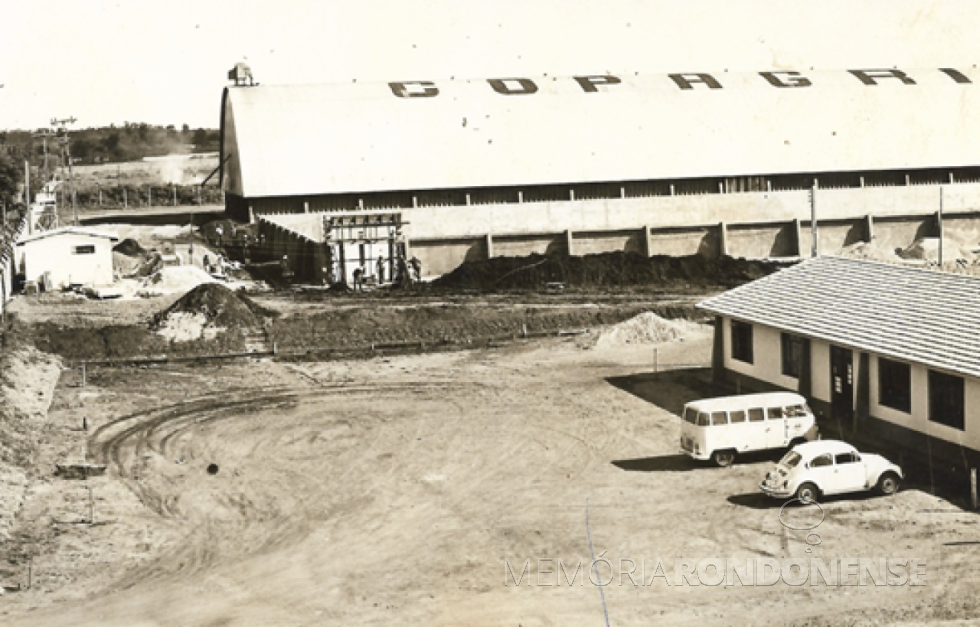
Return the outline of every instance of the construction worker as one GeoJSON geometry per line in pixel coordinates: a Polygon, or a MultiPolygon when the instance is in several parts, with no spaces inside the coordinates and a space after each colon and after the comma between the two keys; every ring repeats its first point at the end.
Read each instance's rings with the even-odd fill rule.
{"type": "Polygon", "coordinates": [[[413,255],[409,262],[414,275],[415,282],[421,282],[421,261],[417,257],[413,255]]]}
{"type": "Polygon", "coordinates": [[[364,271],[363,267],[357,267],[353,272],[354,291],[362,291],[362,284],[364,271]]]}
{"type": "Polygon", "coordinates": [[[377,270],[377,280],[379,285],[384,283],[385,271],[385,258],[382,254],[378,256],[376,264],[377,270]]]}

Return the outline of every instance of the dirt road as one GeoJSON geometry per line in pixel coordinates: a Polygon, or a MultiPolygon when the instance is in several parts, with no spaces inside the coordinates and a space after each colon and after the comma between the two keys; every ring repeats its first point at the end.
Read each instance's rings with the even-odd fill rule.
{"type": "MultiPolygon", "coordinates": [[[[22,513],[35,523],[17,537],[22,550],[7,579],[23,581],[29,562],[33,586],[0,599],[0,623],[15,625],[235,625],[372,624],[601,625],[606,611],[612,624],[747,624],[768,621],[814,624],[970,616],[976,605],[969,590],[979,579],[974,562],[975,517],[923,492],[909,489],[892,498],[841,499],[827,503],[819,547],[779,523],[779,503],[758,496],[756,486],[772,459],[756,457],[727,470],[701,466],[677,454],[677,419],[669,410],[702,393],[704,372],[652,373],[652,345],[612,344],[586,349],[582,337],[487,350],[328,363],[258,362],[194,367],[94,369],[80,388],[76,371],[63,375],[49,418],[51,446],[42,464],[81,455],[87,438],[89,458],[108,465],[108,475],[79,482],[50,479],[34,485],[22,513]],[[668,586],[663,578],[646,585],[658,558],[672,571],[674,558],[824,556],[927,559],[926,587],[668,586]],[[591,561],[589,535],[596,555],[609,559],[617,579],[600,590],[582,572],[571,587],[555,573],[559,557],[568,570],[591,561]],[[618,579],[624,559],[637,563],[633,579],[618,579]],[[74,431],[84,415],[90,432],[74,431]],[[96,525],[86,524],[91,504],[96,525]],[[530,568],[514,586],[526,560],[530,568]]],[[[706,330],[684,341],[658,344],[658,364],[706,364],[711,341],[706,330]]]]}

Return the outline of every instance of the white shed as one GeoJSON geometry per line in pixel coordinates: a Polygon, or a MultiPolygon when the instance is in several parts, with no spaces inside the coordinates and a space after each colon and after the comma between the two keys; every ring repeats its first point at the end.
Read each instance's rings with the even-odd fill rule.
{"type": "Polygon", "coordinates": [[[23,238],[16,243],[16,260],[19,271],[24,275],[25,281],[42,282],[45,273],[49,273],[52,288],[59,289],[73,284],[92,285],[111,285],[114,281],[112,248],[120,240],[116,234],[78,227],[67,227],[36,233],[23,238]]]}

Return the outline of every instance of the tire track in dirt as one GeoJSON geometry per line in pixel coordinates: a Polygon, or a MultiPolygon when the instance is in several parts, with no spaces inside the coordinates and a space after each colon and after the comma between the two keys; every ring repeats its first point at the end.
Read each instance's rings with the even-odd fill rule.
{"type": "MultiPolygon", "coordinates": [[[[222,394],[220,398],[206,397],[119,417],[93,432],[91,449],[96,459],[105,461],[129,486],[145,505],[163,518],[173,520],[182,538],[177,549],[164,557],[173,568],[161,568],[161,563],[146,565],[128,581],[143,581],[175,572],[184,575],[209,567],[244,543],[251,546],[250,555],[273,550],[306,537],[324,517],[346,508],[335,505],[325,510],[318,504],[292,498],[283,509],[264,505],[261,481],[247,486],[259,489],[259,495],[219,494],[214,497],[218,509],[237,512],[234,519],[191,519],[179,505],[179,496],[170,491],[179,487],[141,467],[143,452],[148,451],[172,458],[177,441],[193,430],[254,416],[259,413],[348,396],[421,394],[438,398],[449,384],[414,381],[363,385],[325,385],[320,388],[271,386],[222,394]]],[[[283,477],[280,483],[291,486],[296,494],[316,494],[317,479],[300,470],[278,467],[274,470],[283,477]]],[[[360,449],[361,458],[366,461],[375,459],[369,452],[377,448],[386,431],[375,424],[376,432],[366,447],[360,449]]],[[[281,433],[255,442],[253,450],[288,445],[283,439],[287,434],[281,433]]],[[[367,470],[361,463],[345,465],[341,478],[367,470]]],[[[358,500],[368,502],[371,496],[370,492],[359,495],[358,500]]],[[[387,474],[394,475],[395,464],[389,462],[387,474]]]]}

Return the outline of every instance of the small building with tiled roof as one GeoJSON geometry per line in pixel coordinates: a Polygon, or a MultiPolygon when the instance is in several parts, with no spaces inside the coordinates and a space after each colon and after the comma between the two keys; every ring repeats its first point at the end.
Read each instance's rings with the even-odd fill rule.
{"type": "Polygon", "coordinates": [[[926,442],[953,445],[942,453],[980,453],[980,277],[901,265],[829,256],[815,258],[703,301],[697,307],[716,316],[713,367],[716,375],[747,389],[784,389],[798,391],[809,399],[819,417],[830,421],[838,431],[880,435],[920,450],[926,442]]]}

